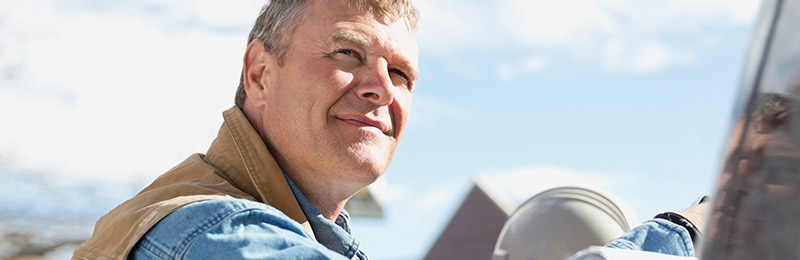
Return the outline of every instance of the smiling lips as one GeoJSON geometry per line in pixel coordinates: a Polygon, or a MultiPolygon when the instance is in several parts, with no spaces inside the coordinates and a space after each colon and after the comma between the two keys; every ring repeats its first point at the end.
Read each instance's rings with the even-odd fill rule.
{"type": "Polygon", "coordinates": [[[375,120],[362,115],[348,114],[342,115],[337,115],[337,118],[351,124],[361,127],[361,126],[372,127],[376,128],[386,135],[389,135],[389,125],[381,121],[375,120]]]}

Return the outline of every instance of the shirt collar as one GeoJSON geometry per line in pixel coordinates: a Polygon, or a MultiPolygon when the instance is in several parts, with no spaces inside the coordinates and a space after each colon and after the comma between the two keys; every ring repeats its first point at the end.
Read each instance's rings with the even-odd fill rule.
{"type": "Polygon", "coordinates": [[[359,242],[355,240],[350,233],[350,224],[349,226],[350,217],[348,212],[344,210],[339,214],[335,222],[325,218],[311,203],[297,187],[288,176],[285,176],[290,187],[309,223],[315,235],[317,241],[329,249],[351,259],[358,255],[359,259],[363,253],[359,251],[359,242]]]}

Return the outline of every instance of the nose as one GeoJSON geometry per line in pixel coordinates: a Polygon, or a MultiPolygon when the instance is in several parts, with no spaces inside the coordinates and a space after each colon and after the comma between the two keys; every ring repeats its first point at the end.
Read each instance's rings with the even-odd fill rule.
{"type": "Polygon", "coordinates": [[[377,61],[375,66],[368,67],[366,77],[357,88],[356,92],[360,99],[364,99],[379,106],[382,106],[391,104],[394,98],[395,92],[394,94],[395,89],[388,71],[388,66],[385,60],[382,59],[377,61]]]}

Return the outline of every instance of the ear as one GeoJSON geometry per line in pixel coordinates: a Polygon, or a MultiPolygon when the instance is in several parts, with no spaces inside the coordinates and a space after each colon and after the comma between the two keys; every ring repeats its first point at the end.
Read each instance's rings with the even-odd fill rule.
{"type": "Polygon", "coordinates": [[[265,47],[261,41],[257,40],[253,40],[248,46],[245,53],[243,61],[243,80],[245,91],[248,94],[245,103],[250,103],[256,107],[265,106],[268,87],[270,81],[269,77],[274,68],[277,64],[273,58],[273,56],[265,47]]]}

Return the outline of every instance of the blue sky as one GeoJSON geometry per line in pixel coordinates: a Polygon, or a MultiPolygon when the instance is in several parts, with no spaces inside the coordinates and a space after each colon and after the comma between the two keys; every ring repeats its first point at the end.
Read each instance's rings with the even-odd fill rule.
{"type": "MultiPolygon", "coordinates": [[[[417,34],[421,50],[421,78],[413,98],[411,119],[392,166],[374,188],[385,204],[385,220],[354,220],[355,232],[370,255],[377,259],[412,259],[422,257],[474,180],[482,177],[518,188],[554,179],[587,180],[620,196],[643,220],[661,211],[682,209],[700,195],[709,193],[713,186],[758,2],[753,0],[592,1],[588,0],[550,1],[499,0],[492,1],[420,0],[421,24],[417,34]]],[[[206,151],[221,122],[221,110],[231,107],[247,33],[263,1],[169,1],[108,2],[88,0],[0,2],[0,119],[4,125],[0,139],[0,173],[14,177],[0,185],[0,208],[47,216],[57,212],[95,219],[191,153],[206,151]],[[103,196],[87,200],[73,191],[88,190],[103,196]],[[44,191],[33,178],[49,185],[44,191]]]]}

